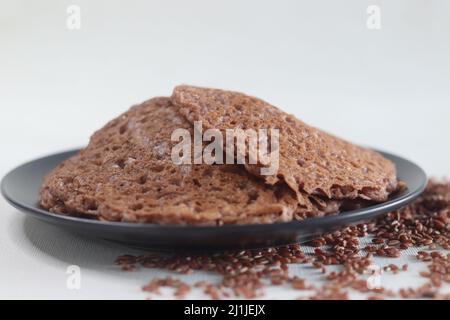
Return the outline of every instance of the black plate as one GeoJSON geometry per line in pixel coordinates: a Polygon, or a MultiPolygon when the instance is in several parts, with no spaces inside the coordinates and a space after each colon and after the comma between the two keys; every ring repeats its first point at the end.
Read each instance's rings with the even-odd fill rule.
{"type": "Polygon", "coordinates": [[[386,157],[392,160],[397,166],[398,178],[407,183],[408,189],[401,193],[394,196],[387,202],[362,209],[342,213],[338,215],[292,222],[263,225],[231,225],[216,227],[192,226],[164,226],[152,224],[140,224],[117,222],[106,222],[53,214],[38,207],[39,191],[44,175],[64,160],[75,154],[78,150],[74,150],[49,156],[25,164],[8,173],[2,181],[2,194],[10,204],[34,217],[84,235],[140,247],[158,249],[217,249],[265,247],[306,241],[321,233],[332,231],[345,226],[364,222],[408,204],[420,195],[426,187],[427,181],[426,175],[422,169],[410,161],[388,153],[381,153],[386,157]]]}

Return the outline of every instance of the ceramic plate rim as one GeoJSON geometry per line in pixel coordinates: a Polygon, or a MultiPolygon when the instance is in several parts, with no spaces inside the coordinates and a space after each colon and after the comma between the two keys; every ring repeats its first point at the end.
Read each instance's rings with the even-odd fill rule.
{"type": "Polygon", "coordinates": [[[3,196],[12,206],[33,216],[41,219],[54,222],[76,223],[89,224],[111,228],[160,229],[164,229],[172,231],[177,230],[197,230],[217,232],[220,228],[221,231],[239,231],[256,228],[261,229],[286,228],[292,228],[297,229],[309,225],[309,226],[334,223],[338,224],[344,220],[357,220],[370,219],[381,214],[380,211],[389,212],[397,209],[409,203],[417,198],[426,188],[428,181],[427,176],[423,170],[414,163],[402,157],[386,152],[376,150],[393,161],[400,160],[405,162],[416,170],[416,174],[421,176],[422,183],[414,190],[408,190],[393,199],[386,202],[363,208],[339,213],[338,215],[334,215],[323,217],[310,218],[299,221],[280,222],[271,224],[253,224],[231,225],[212,226],[182,225],[167,225],[144,223],[101,221],[93,219],[55,214],[47,211],[37,206],[30,206],[14,199],[8,192],[8,184],[13,175],[31,164],[47,160],[52,157],[65,155],[69,156],[79,151],[81,149],[74,149],[69,151],[59,152],[33,160],[25,163],[8,172],[3,178],[1,184],[1,192],[3,196]]]}

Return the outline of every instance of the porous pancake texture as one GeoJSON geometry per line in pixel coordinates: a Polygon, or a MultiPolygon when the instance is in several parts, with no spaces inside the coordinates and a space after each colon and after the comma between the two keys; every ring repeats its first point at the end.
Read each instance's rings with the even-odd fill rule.
{"type": "MultiPolygon", "coordinates": [[[[283,222],[327,215],[384,201],[398,188],[395,165],[377,152],[357,146],[306,124],[294,117],[259,99],[236,92],[188,86],[177,86],[170,97],[154,98],[136,106],[110,122],[92,136],[88,145],[76,155],[62,163],[46,176],[41,191],[40,205],[44,208],[55,213],[109,221],[187,225],[215,225],[283,222]],[[204,129],[218,129],[226,136],[226,129],[279,129],[279,144],[275,150],[279,155],[278,169],[271,175],[261,174],[261,168],[271,166],[266,161],[253,164],[175,164],[171,158],[172,148],[180,142],[171,140],[172,133],[178,129],[184,129],[193,138],[195,121],[201,121],[204,129]]],[[[249,156],[247,147],[242,155],[247,160],[249,156]]]]}
{"type": "Polygon", "coordinates": [[[351,206],[351,201],[358,206],[368,202],[385,202],[391,193],[397,189],[396,169],[394,164],[377,152],[353,144],[310,126],[260,99],[236,92],[182,85],[175,88],[172,97],[172,102],[179,107],[179,112],[185,116],[190,122],[201,121],[204,128],[215,128],[223,131],[235,128],[256,130],[261,129],[279,129],[279,170],[272,175],[261,175],[260,167],[268,165],[260,163],[245,165],[248,171],[265,179],[267,184],[274,185],[283,182],[296,192],[300,205],[306,209],[310,208],[310,200],[323,209],[332,199],[351,206]]]}
{"type": "Polygon", "coordinates": [[[171,159],[171,148],[176,142],[171,141],[171,133],[177,129],[188,129],[192,134],[192,127],[186,119],[179,114],[168,98],[155,98],[134,107],[95,133],[88,146],[77,155],[63,163],[46,177],[41,193],[41,205],[52,212],[96,218],[101,220],[169,224],[185,224],[212,225],[250,223],[267,223],[292,220],[297,206],[294,193],[283,185],[273,188],[246,172],[244,166],[230,165],[175,165],[171,159]]]}

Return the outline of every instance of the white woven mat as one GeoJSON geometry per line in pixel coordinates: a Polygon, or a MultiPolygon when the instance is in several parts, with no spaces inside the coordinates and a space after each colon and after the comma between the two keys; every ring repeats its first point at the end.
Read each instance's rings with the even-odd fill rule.
{"type": "MultiPolygon", "coordinates": [[[[162,270],[140,269],[133,272],[123,272],[113,263],[117,256],[124,254],[140,254],[144,251],[128,248],[109,243],[84,238],[67,232],[59,228],[28,217],[7,205],[3,199],[0,202],[0,210],[2,217],[0,228],[0,298],[63,299],[146,299],[149,295],[141,291],[141,287],[154,277],[161,277],[171,274],[162,270]],[[80,289],[75,289],[67,283],[69,279],[68,268],[74,265],[80,267],[80,289]]],[[[418,248],[411,248],[403,253],[399,259],[383,258],[375,258],[374,264],[381,267],[393,263],[398,265],[409,264],[409,270],[394,275],[388,271],[380,276],[381,286],[395,290],[406,287],[417,287],[424,283],[425,279],[419,276],[419,272],[426,269],[426,265],[414,258],[418,248]]],[[[306,265],[292,265],[289,270],[291,274],[307,279],[312,284],[321,284],[323,275],[319,271],[306,265]]],[[[287,286],[267,287],[265,299],[293,299],[309,293],[296,291],[287,286]]],[[[202,272],[196,272],[190,275],[177,276],[190,284],[200,280],[219,281],[220,277],[202,272]]],[[[154,299],[172,299],[173,295],[171,289],[165,289],[160,296],[150,295],[154,299]]],[[[201,299],[208,298],[199,290],[194,290],[188,295],[187,299],[201,299]]],[[[363,299],[363,295],[353,291],[350,298],[363,299]]],[[[442,291],[450,292],[450,285],[446,284],[442,291]]],[[[304,252],[311,252],[314,248],[304,247],[304,252]]],[[[368,239],[363,239],[362,243],[369,241],[368,239]]]]}

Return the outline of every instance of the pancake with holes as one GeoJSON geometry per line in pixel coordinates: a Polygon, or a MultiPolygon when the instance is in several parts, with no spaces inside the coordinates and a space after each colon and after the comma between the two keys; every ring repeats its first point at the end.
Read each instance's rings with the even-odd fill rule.
{"type": "Polygon", "coordinates": [[[100,220],[165,224],[220,225],[229,224],[268,223],[292,220],[297,208],[296,194],[284,185],[266,185],[262,179],[250,174],[241,165],[174,164],[171,158],[171,149],[177,142],[171,142],[171,134],[177,129],[185,129],[192,133],[192,126],[178,111],[167,98],[156,98],[133,107],[127,112],[110,122],[92,136],[89,145],[78,154],[60,165],[46,177],[41,192],[41,206],[55,213],[81,216],[100,220]]]}
{"type": "MultiPolygon", "coordinates": [[[[228,129],[279,129],[279,159],[278,170],[270,175],[261,175],[261,168],[271,164],[265,163],[245,164],[247,171],[263,179],[268,185],[277,186],[281,184],[287,185],[296,193],[298,201],[297,218],[320,215],[386,201],[391,193],[398,189],[395,165],[379,153],[353,144],[310,126],[260,99],[236,92],[182,85],[175,88],[171,98],[173,103],[190,122],[200,121],[205,130],[211,128],[218,129],[224,132],[228,129]]],[[[248,157],[249,148],[245,148],[246,154],[239,156],[248,157]]]]}

